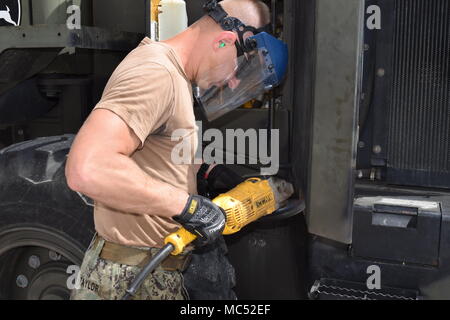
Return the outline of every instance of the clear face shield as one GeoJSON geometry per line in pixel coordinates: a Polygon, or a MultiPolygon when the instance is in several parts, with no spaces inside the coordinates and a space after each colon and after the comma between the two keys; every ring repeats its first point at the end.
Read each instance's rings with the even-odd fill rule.
{"type": "Polygon", "coordinates": [[[261,95],[265,92],[280,84],[286,72],[288,57],[287,45],[283,42],[265,32],[261,32],[251,27],[244,26],[238,19],[228,16],[215,1],[212,1],[214,11],[210,14],[215,20],[220,22],[223,29],[233,31],[240,30],[251,31],[254,35],[243,40],[243,32],[239,33],[240,41],[236,46],[238,50],[238,56],[234,60],[215,67],[209,70],[209,75],[205,75],[202,80],[202,85],[198,85],[195,89],[195,96],[205,118],[210,122],[243,105],[247,102],[261,95]],[[222,13],[219,17],[217,12],[222,13]]]}
{"type": "MultiPolygon", "coordinates": [[[[253,41],[255,45],[255,49],[236,58],[233,68],[226,64],[217,67],[210,71],[210,75],[215,75],[222,74],[222,81],[210,83],[210,85],[207,89],[198,87],[195,90],[196,99],[204,115],[208,121],[212,121],[237,108],[247,102],[259,96],[265,92],[280,84],[286,71],[287,63],[287,48],[285,44],[279,40],[264,32],[262,32],[247,39],[247,41],[253,41]]],[[[205,83],[209,83],[206,79],[205,83]]]]}

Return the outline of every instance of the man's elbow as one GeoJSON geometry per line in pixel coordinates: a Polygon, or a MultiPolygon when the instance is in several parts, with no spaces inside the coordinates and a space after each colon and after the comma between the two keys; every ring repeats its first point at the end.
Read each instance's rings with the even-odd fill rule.
{"type": "Polygon", "coordinates": [[[93,186],[93,175],[94,173],[89,164],[83,163],[76,163],[68,161],[65,170],[66,178],[68,187],[75,192],[79,192],[85,194],[89,194],[90,190],[93,186]]]}

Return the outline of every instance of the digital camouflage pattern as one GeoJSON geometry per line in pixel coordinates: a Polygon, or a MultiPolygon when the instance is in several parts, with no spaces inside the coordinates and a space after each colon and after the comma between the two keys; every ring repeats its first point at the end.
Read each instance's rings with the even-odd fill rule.
{"type": "MultiPolygon", "coordinates": [[[[86,252],[77,280],[78,287],[72,290],[71,296],[71,300],[120,300],[125,294],[127,289],[131,282],[139,272],[141,268],[134,266],[129,266],[102,259],[99,256],[105,240],[99,240],[96,244],[92,243],[86,252]]],[[[177,271],[166,271],[159,267],[151,274],[147,277],[133,299],[136,300],[182,300],[187,299],[187,294],[183,282],[183,277],[181,273],[177,271]]],[[[156,253],[158,249],[152,249],[152,254],[156,253]]]]}

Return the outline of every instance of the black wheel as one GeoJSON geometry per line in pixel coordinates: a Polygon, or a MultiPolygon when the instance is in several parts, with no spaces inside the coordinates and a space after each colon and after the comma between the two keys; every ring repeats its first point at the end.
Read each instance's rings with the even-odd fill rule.
{"type": "Polygon", "coordinates": [[[68,279],[76,269],[70,266],[80,266],[84,253],[94,234],[91,200],[70,190],[67,185],[64,173],[66,157],[73,140],[73,135],[42,138],[14,145],[0,151],[0,299],[68,299],[70,292],[68,279]]]}

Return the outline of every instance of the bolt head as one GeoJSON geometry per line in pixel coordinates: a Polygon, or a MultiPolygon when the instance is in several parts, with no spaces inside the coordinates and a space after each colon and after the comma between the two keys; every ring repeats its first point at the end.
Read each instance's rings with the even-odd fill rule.
{"type": "Polygon", "coordinates": [[[26,288],[28,285],[28,280],[26,276],[24,275],[19,275],[16,279],[16,285],[21,288],[26,288]]]}
{"type": "Polygon", "coordinates": [[[54,261],[59,261],[61,259],[61,255],[54,251],[49,251],[49,258],[54,261]]]}
{"type": "Polygon", "coordinates": [[[381,153],[382,149],[381,146],[377,145],[375,147],[374,145],[373,151],[376,155],[377,154],[381,153]]]}
{"type": "Polygon", "coordinates": [[[35,269],[39,268],[39,267],[41,263],[39,257],[35,255],[31,255],[28,260],[28,264],[31,268],[35,269]]]}

